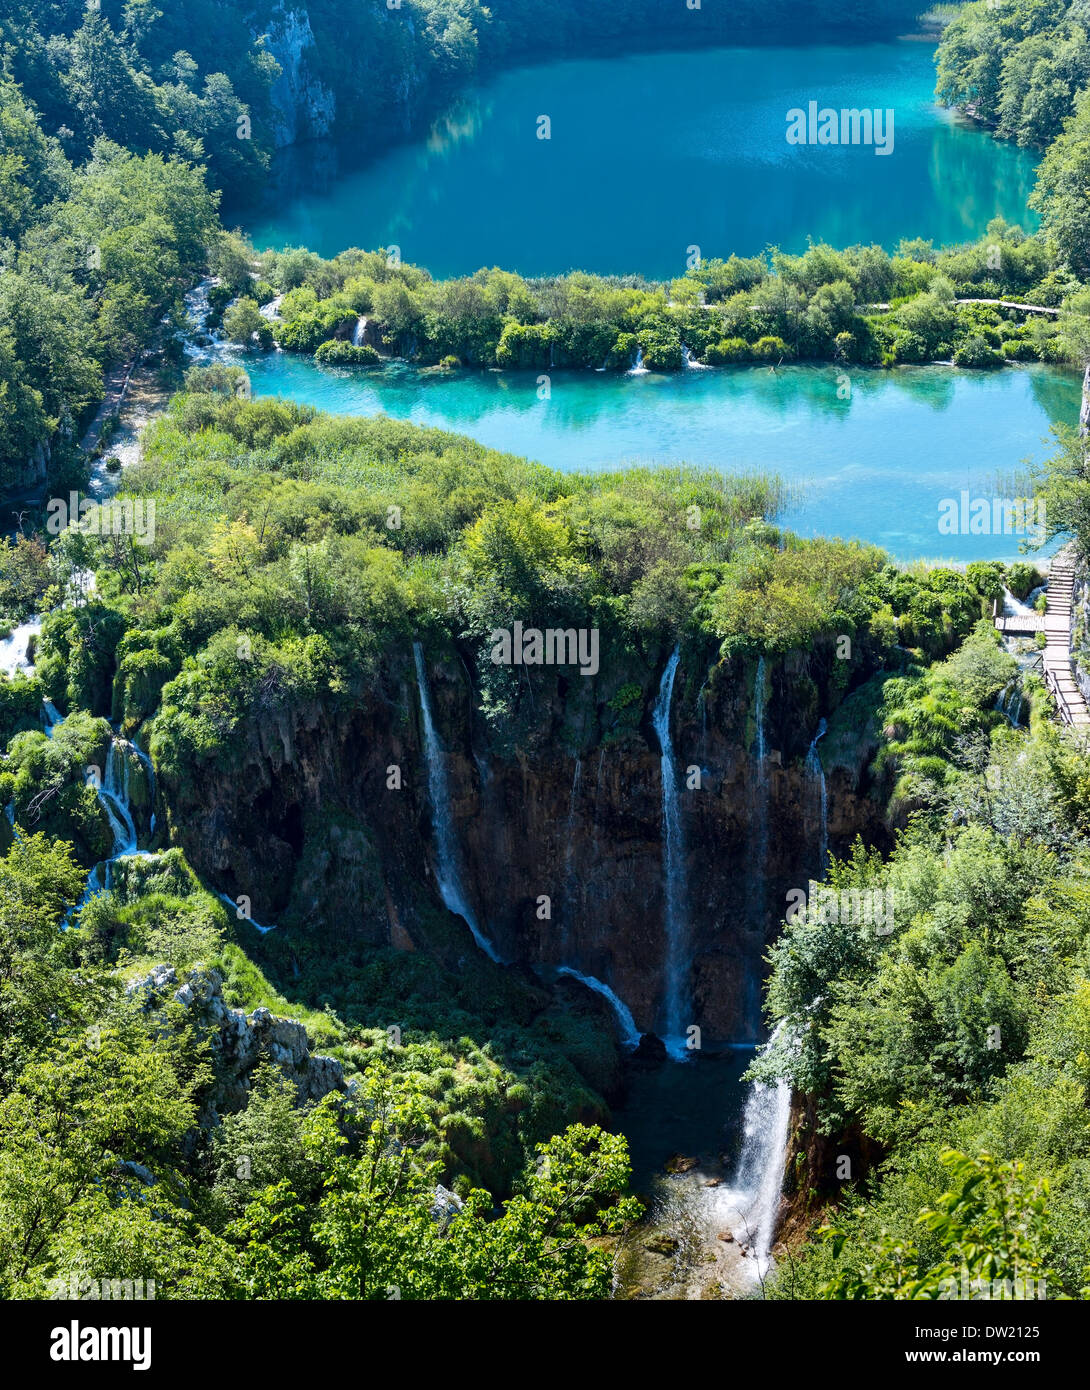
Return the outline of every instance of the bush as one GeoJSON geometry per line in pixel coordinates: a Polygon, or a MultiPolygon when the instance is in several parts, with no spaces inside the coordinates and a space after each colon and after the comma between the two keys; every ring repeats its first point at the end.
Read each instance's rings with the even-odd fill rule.
{"type": "Polygon", "coordinates": [[[751,354],[750,346],[745,339],[737,337],[723,339],[716,343],[709,346],[705,353],[705,359],[711,366],[750,360],[751,354]]]}
{"type": "Polygon", "coordinates": [[[916,364],[926,362],[929,356],[927,343],[919,334],[912,332],[905,332],[898,335],[894,342],[893,349],[894,360],[898,363],[909,363],[916,364]]]}
{"type": "Polygon", "coordinates": [[[1000,346],[1000,353],[1007,359],[1013,361],[1027,361],[1038,360],[1039,354],[1037,349],[1033,342],[1025,340],[1004,340],[1000,346]]]}
{"type": "Polygon", "coordinates": [[[762,336],[754,345],[752,350],[754,358],[761,360],[779,360],[790,355],[787,344],[780,338],[775,336],[762,336]]]}
{"type": "Polygon", "coordinates": [[[1016,562],[1007,569],[1006,576],[1006,584],[1011,593],[1020,600],[1024,600],[1031,591],[1043,583],[1043,577],[1034,565],[1026,562],[1016,562]]]}
{"type": "Polygon", "coordinates": [[[956,348],[953,358],[954,364],[959,367],[981,369],[995,368],[1003,365],[1003,356],[993,349],[981,334],[973,333],[956,348]]]}
{"type": "Polygon", "coordinates": [[[369,345],[356,345],[341,339],[333,339],[320,344],[314,354],[315,360],[322,363],[349,366],[371,367],[379,363],[381,359],[377,351],[369,345]]]}

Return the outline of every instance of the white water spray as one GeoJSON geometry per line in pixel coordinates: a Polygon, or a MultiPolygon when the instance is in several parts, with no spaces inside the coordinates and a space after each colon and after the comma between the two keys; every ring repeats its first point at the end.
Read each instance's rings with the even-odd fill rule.
{"type": "Polygon", "coordinates": [[[448,782],[443,757],[435,729],[423,655],[420,642],[413,642],[413,648],[420,700],[429,789],[437,854],[436,879],[444,905],[466,922],[478,946],[495,962],[502,963],[494,947],[478,926],[461,884],[458,853],[454,833],[448,782]]]}
{"type": "Polygon", "coordinates": [[[820,739],[825,735],[827,728],[826,720],[822,717],[809,749],[806,762],[807,771],[816,780],[819,790],[820,820],[820,841],[819,880],[824,880],[828,867],[828,804],[826,779],[817,746],[820,739]]]}
{"type": "Polygon", "coordinates": [[[33,617],[13,628],[9,636],[0,641],[0,671],[10,679],[20,672],[30,676],[34,668],[28,657],[28,650],[31,639],[37,637],[41,630],[41,618],[33,617]]]}
{"type": "Polygon", "coordinates": [[[610,987],[594,977],[585,975],[569,966],[560,966],[557,971],[558,975],[564,975],[575,979],[607,1000],[614,1010],[624,1044],[631,1048],[637,1047],[641,1036],[628,1007],[610,987]]]}
{"type": "MultiPolygon", "coordinates": [[[[792,1095],[790,1083],[782,1080],[776,1084],[752,1083],[747,1097],[743,1120],[744,1136],[732,1197],[739,1214],[741,1231],[751,1243],[758,1276],[762,1278],[771,1265],[771,1251],[776,1229],[785,1165],[792,1095]]],[[[768,1046],[777,1042],[783,1024],[777,1027],[768,1046]]]]}
{"type": "Polygon", "coordinates": [[[684,878],[684,849],[676,768],[670,728],[670,715],[680,652],[676,646],[665,668],[652,718],[661,751],[662,813],[666,951],[664,965],[664,1024],[668,1051],[677,1056],[688,1056],[683,1035],[688,1004],[685,993],[689,970],[689,923],[684,878]]]}

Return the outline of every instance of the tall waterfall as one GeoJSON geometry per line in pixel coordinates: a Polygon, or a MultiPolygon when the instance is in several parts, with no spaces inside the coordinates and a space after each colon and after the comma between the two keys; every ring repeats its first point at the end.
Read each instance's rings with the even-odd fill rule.
{"type": "Polygon", "coordinates": [[[413,648],[420,700],[429,788],[437,855],[436,878],[442,900],[447,908],[466,922],[478,946],[494,961],[499,963],[501,959],[491,942],[480,930],[462,887],[457,846],[454,831],[448,782],[442,753],[435,729],[422,649],[419,642],[413,642],[413,648]]]}
{"type": "Polygon", "coordinates": [[[826,720],[822,717],[809,749],[806,762],[807,771],[816,780],[819,790],[820,822],[820,841],[819,880],[824,880],[828,869],[828,804],[826,779],[817,746],[820,739],[825,735],[827,728],[826,720]]]}
{"type": "Polygon", "coordinates": [[[354,346],[361,346],[365,344],[368,321],[367,316],[359,316],[354,327],[351,341],[354,346]]]}
{"type": "Polygon", "coordinates": [[[565,899],[563,918],[565,944],[568,940],[576,917],[576,905],[578,882],[575,872],[575,835],[577,806],[582,776],[582,760],[576,757],[568,813],[565,829],[564,857],[565,899]]]}
{"type": "Polygon", "coordinates": [[[641,1036],[630,1011],[625,1003],[610,987],[594,977],[585,975],[569,966],[560,966],[557,971],[558,975],[564,975],[575,979],[608,1000],[615,1013],[623,1041],[626,1046],[633,1048],[638,1046],[641,1036]]]}
{"type": "MultiPolygon", "coordinates": [[[[750,1087],[744,1113],[744,1138],[734,1185],[735,1199],[741,1218],[741,1224],[756,1258],[758,1276],[763,1276],[769,1267],[784,1174],[789,1127],[792,1092],[789,1082],[781,1081],[773,1086],[755,1082],[750,1087]]],[[[776,1042],[784,1025],[779,1024],[768,1046],[776,1042]]]]}
{"type": "Polygon", "coordinates": [[[664,1026],[668,1049],[675,1055],[686,1055],[684,1032],[690,1003],[685,996],[689,972],[689,930],[687,896],[684,880],[684,849],[680,810],[680,799],[670,725],[671,706],[680,653],[676,646],[665,668],[652,718],[661,749],[663,852],[666,950],[664,965],[664,1026]]]}
{"type": "MultiPolygon", "coordinates": [[[[751,810],[753,831],[752,851],[747,875],[745,900],[748,929],[763,942],[767,926],[765,889],[769,849],[770,785],[765,720],[768,692],[768,680],[765,659],[762,655],[758,661],[755,676],[753,700],[755,731],[753,747],[754,773],[751,810]]],[[[761,1012],[761,968],[755,960],[747,971],[745,985],[744,1021],[747,1033],[755,1038],[759,1032],[761,1012]]],[[[763,943],[757,955],[763,955],[763,943]]]]}

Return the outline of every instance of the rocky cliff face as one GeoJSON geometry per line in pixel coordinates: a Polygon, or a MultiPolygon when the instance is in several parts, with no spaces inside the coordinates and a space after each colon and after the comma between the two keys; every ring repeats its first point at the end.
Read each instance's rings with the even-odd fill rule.
{"type": "Polygon", "coordinates": [[[273,137],[277,148],[293,144],[298,141],[326,136],[332,131],[337,111],[335,94],[323,84],[313,68],[316,44],[306,6],[292,6],[290,1],[276,8],[262,31],[266,37],[266,47],[279,64],[281,71],[270,92],[273,115],[273,137]]]}
{"type": "MultiPolygon", "coordinates": [[[[481,928],[505,960],[543,968],[566,964],[607,983],[625,1000],[641,1030],[661,1028],[666,957],[661,754],[650,719],[661,671],[643,671],[643,693],[619,720],[609,704],[626,675],[595,679],[535,676],[533,728],[502,747],[479,711],[465,664],[452,654],[427,666],[435,725],[442,747],[465,894],[481,928]]],[[[203,878],[232,895],[251,897],[255,918],[331,940],[350,937],[407,950],[424,948],[423,915],[438,908],[434,835],[416,681],[410,660],[392,664],[377,695],[338,712],[315,707],[255,727],[233,774],[164,787],[172,834],[203,878]]],[[[763,763],[756,756],[755,662],[707,662],[687,651],[678,672],[671,721],[680,803],[682,881],[686,906],[687,1014],[709,1039],[750,1040],[759,1034],[762,955],[789,905],[787,895],[821,874],[821,785],[805,757],[822,713],[836,721],[833,663],[802,655],[767,666],[763,763]]],[[[866,774],[874,749],[864,730],[848,730],[827,770],[827,836],[832,849],[843,848],[859,833],[872,840],[882,819],[866,774]]]]}

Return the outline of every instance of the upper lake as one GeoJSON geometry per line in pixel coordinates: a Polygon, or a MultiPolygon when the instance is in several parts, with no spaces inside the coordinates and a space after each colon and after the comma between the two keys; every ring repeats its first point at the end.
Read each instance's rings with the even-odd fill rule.
{"type": "Polygon", "coordinates": [[[850,46],[729,48],[557,63],[513,70],[464,98],[420,140],[395,147],[364,165],[345,142],[308,144],[279,156],[265,207],[241,218],[259,248],[304,245],[328,257],[347,247],[398,246],[404,259],[445,277],[496,264],[532,276],[575,270],[666,277],[683,273],[690,246],[706,257],[757,253],[769,244],[802,251],[809,237],[836,245],[876,242],[892,250],[902,237],[922,236],[943,245],[979,236],[997,214],[1030,229],[1037,223],[1026,207],[1036,162],[1028,152],[994,141],[934,105],[933,46],[906,39],[895,43],[850,46]],[[786,113],[812,101],[823,107],[892,110],[894,149],[883,156],[871,145],[789,145],[786,113]],[[540,116],[551,120],[551,140],[537,139],[540,116]]]}

